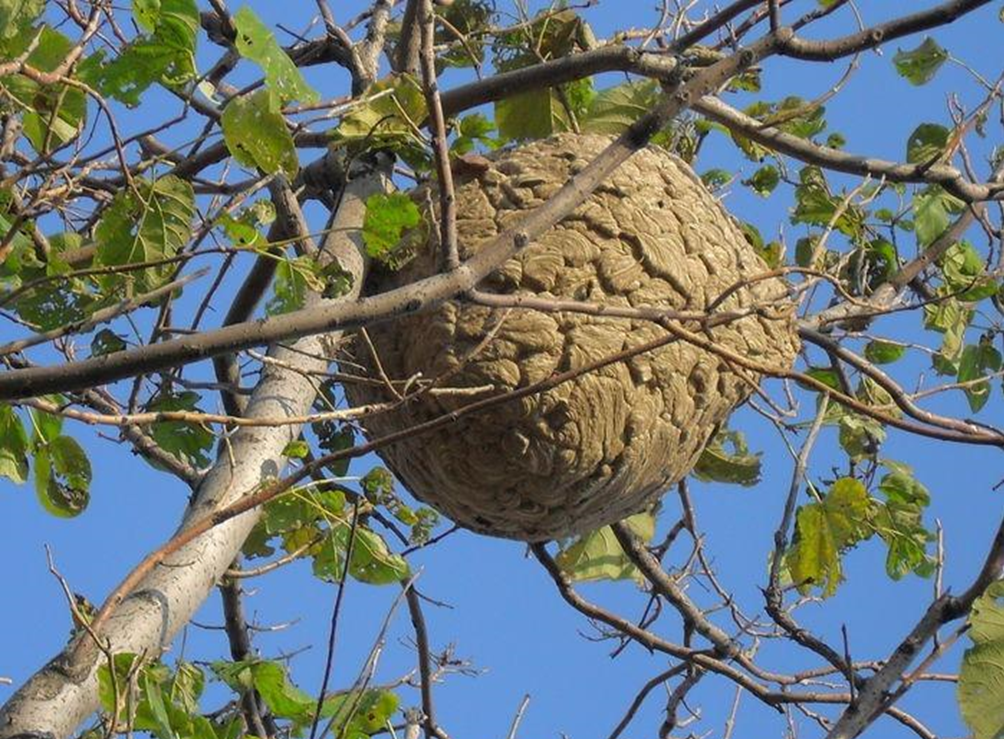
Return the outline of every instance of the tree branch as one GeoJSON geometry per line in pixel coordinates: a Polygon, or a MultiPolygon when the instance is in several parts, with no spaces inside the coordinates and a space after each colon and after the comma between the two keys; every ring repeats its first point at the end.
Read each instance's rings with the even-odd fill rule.
{"type": "MultiPolygon", "coordinates": [[[[111,650],[157,657],[203,601],[219,577],[226,571],[258,517],[254,511],[214,528],[212,535],[202,536],[177,552],[176,566],[154,568],[109,617],[107,606],[94,620],[93,627],[111,650]]],[[[27,681],[0,710],[0,739],[23,735],[65,737],[97,706],[97,668],[101,652],[89,637],[78,637],[67,649],[27,681]]],[[[198,488],[197,495],[183,522],[183,531],[277,475],[286,461],[281,450],[300,433],[296,425],[262,429],[241,429],[225,442],[215,464],[198,488]]],[[[316,391],[309,373],[325,369],[323,342],[332,337],[315,337],[299,341],[292,349],[274,348],[270,351],[294,371],[279,364],[267,364],[246,411],[248,416],[301,415],[311,407],[316,391]]],[[[365,211],[365,197],[386,187],[386,176],[379,172],[352,181],[348,188],[325,242],[326,258],[334,257],[355,276],[349,300],[357,297],[363,278],[364,250],[359,233],[365,211]]],[[[314,294],[307,300],[319,306],[325,302],[314,294]]]]}
{"type": "Polygon", "coordinates": [[[517,254],[577,206],[624,161],[643,146],[674,117],[694,101],[717,90],[721,84],[776,50],[778,40],[773,34],[698,73],[641,118],[558,191],[550,200],[527,214],[455,270],[359,301],[319,306],[259,321],[228,326],[193,337],[185,337],[87,360],[48,367],[0,374],[0,399],[11,399],[98,385],[142,373],[148,373],[255,346],[331,331],[355,328],[374,322],[427,311],[477,285],[501,263],[517,254]]]}

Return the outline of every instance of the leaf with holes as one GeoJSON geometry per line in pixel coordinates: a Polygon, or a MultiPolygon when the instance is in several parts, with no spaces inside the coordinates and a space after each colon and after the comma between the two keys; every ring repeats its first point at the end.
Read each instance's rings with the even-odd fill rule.
{"type": "Polygon", "coordinates": [[[78,515],[85,510],[89,501],[89,489],[92,476],[90,463],[82,447],[71,437],[61,435],[37,446],[34,463],[36,492],[39,500],[45,509],[52,515],[63,518],[69,518],[78,515]]]}
{"type": "Polygon", "coordinates": [[[929,123],[922,123],[914,129],[907,142],[907,162],[915,164],[931,164],[940,159],[945,152],[948,145],[951,133],[949,129],[941,125],[929,123]]]}
{"type": "Polygon", "coordinates": [[[277,97],[269,89],[260,89],[247,95],[235,97],[228,102],[221,116],[221,126],[227,148],[238,162],[250,168],[257,168],[268,174],[282,172],[290,179],[295,177],[300,166],[293,138],[282,115],[277,97]]]}
{"type": "Polygon", "coordinates": [[[240,55],[257,63],[264,72],[267,86],[278,95],[283,104],[294,100],[309,104],[319,101],[319,94],[308,85],[297,67],[280,45],[273,34],[248,5],[242,5],[232,17],[237,33],[235,46],[240,55]]]}
{"type": "Polygon", "coordinates": [[[923,85],[930,81],[949,57],[948,52],[939,45],[932,38],[928,37],[916,48],[909,51],[898,50],[892,59],[898,73],[914,85],[923,85]]]}

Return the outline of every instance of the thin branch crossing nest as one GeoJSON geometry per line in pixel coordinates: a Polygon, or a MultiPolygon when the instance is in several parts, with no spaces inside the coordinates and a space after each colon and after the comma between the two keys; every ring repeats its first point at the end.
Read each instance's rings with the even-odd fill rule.
{"type": "MultiPolygon", "coordinates": [[[[691,470],[707,441],[736,405],[747,399],[759,378],[689,344],[678,341],[580,375],[549,390],[495,406],[434,431],[390,445],[380,453],[387,464],[416,496],[471,530],[497,536],[538,542],[582,533],[638,512],[691,470]]],[[[725,212],[685,163],[651,146],[633,156],[579,208],[492,275],[480,286],[487,292],[589,302],[621,307],[655,307],[683,311],[745,312],[744,317],[703,330],[717,344],[775,367],[790,368],[798,347],[784,284],[776,278],[751,280],[769,270],[725,212]],[[731,288],[731,294],[717,306],[716,299],[731,288]]],[[[423,422],[483,398],[518,389],[666,336],[665,330],[650,320],[521,309],[504,310],[454,302],[427,313],[368,329],[381,369],[364,341],[356,341],[355,359],[373,378],[448,377],[442,385],[469,392],[429,392],[391,412],[364,418],[366,432],[378,436],[423,422]]],[[[609,143],[603,137],[561,135],[497,155],[485,173],[458,181],[456,191],[461,259],[469,257],[528,210],[543,203],[609,143]]],[[[435,234],[401,270],[375,273],[366,291],[381,292],[436,273],[439,260],[435,234]]],[[[381,385],[349,383],[345,389],[352,403],[386,402],[394,399],[381,385]]]]}

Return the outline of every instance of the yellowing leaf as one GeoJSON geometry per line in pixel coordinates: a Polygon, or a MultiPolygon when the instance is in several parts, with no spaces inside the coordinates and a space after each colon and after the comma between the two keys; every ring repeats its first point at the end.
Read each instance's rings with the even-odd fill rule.
{"type": "Polygon", "coordinates": [[[854,478],[841,478],[835,482],[829,493],[819,502],[803,506],[797,511],[794,541],[786,556],[785,561],[793,581],[802,593],[809,593],[813,587],[822,588],[824,598],[833,595],[842,579],[840,553],[871,534],[869,523],[870,498],[863,484],[854,478]]]}

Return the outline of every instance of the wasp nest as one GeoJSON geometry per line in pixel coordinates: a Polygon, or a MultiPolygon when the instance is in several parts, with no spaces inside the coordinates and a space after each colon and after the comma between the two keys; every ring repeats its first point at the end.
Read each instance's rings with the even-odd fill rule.
{"type": "MultiPolygon", "coordinates": [[[[382,458],[414,495],[469,529],[498,536],[539,542],[581,533],[637,513],[690,471],[710,436],[752,389],[749,372],[744,380],[720,358],[681,341],[579,375],[548,390],[503,403],[382,449],[382,458]]],[[[584,301],[612,306],[704,311],[726,291],[741,283],[715,310],[747,313],[742,318],[704,330],[719,345],[773,366],[790,367],[797,349],[784,287],[777,279],[751,280],[768,269],[730,218],[685,163],[652,146],[634,155],[580,207],[489,277],[480,287],[487,292],[584,301]]],[[[424,394],[393,411],[364,418],[366,432],[379,436],[429,420],[483,398],[525,387],[665,336],[665,330],[652,321],[522,309],[507,311],[450,301],[434,311],[369,328],[372,349],[357,340],[354,358],[371,377],[445,379],[441,388],[424,394]]],[[[610,142],[597,136],[560,135],[500,154],[477,178],[459,178],[456,186],[460,256],[465,259],[547,199],[610,142]]],[[[436,273],[439,249],[434,236],[397,272],[375,272],[366,291],[381,292],[436,273]]],[[[349,384],[345,390],[354,404],[393,400],[379,384],[349,384]]]]}

